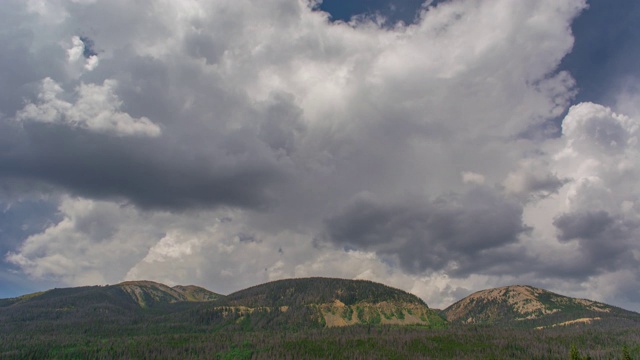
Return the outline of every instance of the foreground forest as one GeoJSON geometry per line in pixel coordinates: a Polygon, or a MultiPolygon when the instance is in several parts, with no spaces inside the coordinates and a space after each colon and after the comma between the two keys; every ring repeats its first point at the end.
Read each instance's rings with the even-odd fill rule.
{"type": "Polygon", "coordinates": [[[640,358],[640,337],[638,328],[590,329],[583,327],[541,330],[532,330],[486,327],[459,327],[439,330],[414,327],[380,326],[357,326],[345,328],[318,329],[264,330],[214,330],[201,327],[180,325],[156,326],[149,324],[139,324],[128,328],[111,328],[112,334],[107,334],[108,325],[98,333],[87,331],[71,333],[54,328],[42,329],[27,333],[3,330],[0,336],[0,358],[5,359],[103,359],[126,358],[143,359],[164,358],[197,359],[205,358],[226,359],[532,359],[558,359],[569,358],[573,345],[583,357],[593,359],[623,359],[625,353],[632,359],[640,358]]]}
{"type": "Polygon", "coordinates": [[[372,282],[319,278],[285,280],[261,285],[225,296],[197,287],[170,287],[152,282],[132,282],[115,285],[51,290],[18,298],[0,300],[0,359],[106,359],[123,358],[146,359],[163,358],[196,359],[462,359],[630,359],[640,358],[640,314],[581,299],[574,299],[529,287],[508,287],[476,293],[442,311],[430,309],[418,298],[403,291],[372,282]]]}

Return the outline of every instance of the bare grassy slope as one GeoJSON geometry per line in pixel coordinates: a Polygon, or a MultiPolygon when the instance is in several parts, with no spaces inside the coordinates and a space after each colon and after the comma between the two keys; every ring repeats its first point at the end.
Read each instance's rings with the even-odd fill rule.
{"type": "Polygon", "coordinates": [[[623,318],[640,320],[640,314],[628,311],[591,300],[572,298],[550,292],[546,290],[524,285],[509,286],[484,290],[474,293],[446,308],[443,312],[448,321],[453,323],[476,324],[512,324],[526,326],[551,326],[563,323],[564,325],[596,322],[614,318],[623,318]]]}

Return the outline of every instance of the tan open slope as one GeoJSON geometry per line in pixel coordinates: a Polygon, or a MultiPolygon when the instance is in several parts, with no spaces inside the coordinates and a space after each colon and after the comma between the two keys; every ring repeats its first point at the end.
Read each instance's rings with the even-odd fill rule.
{"type": "Polygon", "coordinates": [[[590,300],[573,298],[557,294],[546,290],[525,285],[515,285],[479,291],[474,293],[446,308],[443,312],[449,322],[467,324],[505,324],[509,323],[517,325],[534,324],[541,326],[565,325],[590,323],[607,318],[615,317],[636,318],[639,314],[590,300]]]}

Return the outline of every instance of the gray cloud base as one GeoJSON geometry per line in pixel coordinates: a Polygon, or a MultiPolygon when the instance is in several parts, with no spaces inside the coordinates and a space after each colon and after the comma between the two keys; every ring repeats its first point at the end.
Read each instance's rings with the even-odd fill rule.
{"type": "Polygon", "coordinates": [[[440,197],[432,201],[421,201],[409,200],[400,204],[381,203],[371,199],[357,199],[344,210],[326,221],[326,239],[342,247],[372,250],[381,255],[395,257],[402,268],[413,273],[446,270],[451,275],[464,277],[474,273],[491,272],[492,268],[498,264],[503,266],[508,245],[516,244],[520,234],[527,230],[522,221],[522,209],[520,205],[503,198],[487,188],[476,188],[460,196],[453,195],[440,197]]]}

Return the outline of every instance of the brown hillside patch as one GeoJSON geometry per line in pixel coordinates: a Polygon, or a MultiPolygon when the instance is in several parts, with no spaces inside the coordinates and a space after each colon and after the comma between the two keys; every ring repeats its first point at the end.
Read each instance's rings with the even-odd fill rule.
{"type": "Polygon", "coordinates": [[[573,320],[567,321],[549,326],[543,326],[537,327],[534,329],[540,330],[540,329],[557,327],[560,326],[564,326],[578,324],[589,324],[595,321],[601,320],[600,316],[594,318],[581,318],[573,320]]]}
{"type": "Polygon", "coordinates": [[[332,303],[319,305],[319,309],[325,321],[326,327],[335,327],[348,326],[363,323],[367,323],[397,325],[428,325],[427,315],[430,310],[424,306],[416,304],[403,303],[397,304],[386,302],[382,302],[374,304],[368,303],[360,303],[349,306],[337,300],[332,303]],[[345,314],[348,308],[352,311],[350,320],[345,314]],[[358,309],[360,309],[363,319],[358,318],[358,309]]]}

